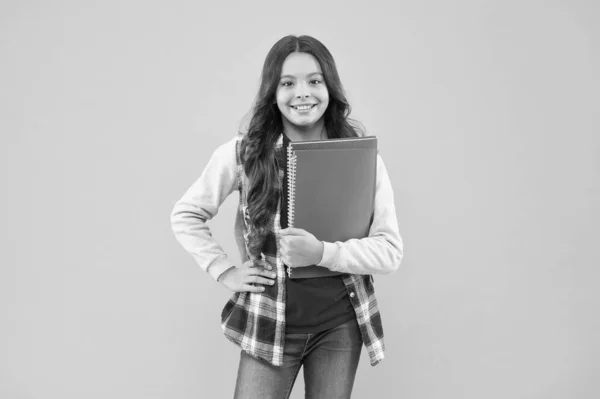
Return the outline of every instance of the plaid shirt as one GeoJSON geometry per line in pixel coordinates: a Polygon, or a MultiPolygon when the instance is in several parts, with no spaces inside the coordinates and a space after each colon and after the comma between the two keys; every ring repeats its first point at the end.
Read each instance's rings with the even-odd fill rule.
{"type": "MultiPolygon", "coordinates": [[[[326,243],[323,259],[319,265],[328,267],[333,270],[349,273],[342,276],[354,308],[364,343],[369,355],[371,365],[377,365],[384,357],[384,345],[382,323],[374,291],[372,272],[382,274],[397,270],[404,252],[398,231],[391,187],[383,162],[378,154],[378,176],[375,215],[368,238],[346,242],[326,243]]],[[[185,249],[189,251],[201,267],[209,272],[215,280],[224,271],[232,266],[221,247],[211,236],[205,222],[216,215],[218,208],[228,195],[236,189],[240,194],[235,223],[235,236],[242,262],[249,260],[259,263],[247,250],[248,232],[247,197],[249,182],[244,172],[240,156],[242,133],[238,133],[236,137],[218,148],[201,176],[175,205],[171,217],[174,234],[185,249]]],[[[285,341],[286,274],[284,265],[279,255],[280,207],[278,203],[277,212],[271,216],[267,238],[272,245],[264,245],[263,248],[277,248],[277,253],[262,252],[263,260],[269,263],[277,273],[276,284],[266,287],[262,293],[237,292],[228,300],[221,314],[221,324],[226,337],[250,355],[267,361],[276,366],[282,366],[285,341]]],[[[282,133],[275,146],[275,155],[280,166],[278,188],[282,187],[281,181],[285,172],[285,152],[282,133]]]]}

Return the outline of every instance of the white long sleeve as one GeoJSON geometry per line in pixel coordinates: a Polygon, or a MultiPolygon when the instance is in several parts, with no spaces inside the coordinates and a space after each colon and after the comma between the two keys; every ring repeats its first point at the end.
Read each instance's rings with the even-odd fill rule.
{"type": "Polygon", "coordinates": [[[178,241],[193,257],[199,266],[216,280],[226,270],[233,266],[220,244],[213,237],[206,222],[216,216],[221,205],[230,194],[238,188],[238,181],[236,157],[236,137],[219,146],[213,153],[201,175],[174,206],[171,216],[172,229],[178,241]]]}

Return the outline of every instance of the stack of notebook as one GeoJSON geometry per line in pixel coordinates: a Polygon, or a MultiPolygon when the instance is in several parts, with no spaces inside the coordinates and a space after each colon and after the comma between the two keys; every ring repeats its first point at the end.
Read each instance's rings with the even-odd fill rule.
{"type": "MultiPolygon", "coordinates": [[[[290,142],[287,149],[288,161],[287,167],[288,185],[288,226],[303,229],[314,235],[318,240],[330,242],[343,241],[353,238],[363,238],[368,236],[374,213],[375,190],[377,162],[377,136],[290,142]]],[[[343,274],[313,265],[308,267],[287,268],[290,278],[311,278],[343,274]]]]}

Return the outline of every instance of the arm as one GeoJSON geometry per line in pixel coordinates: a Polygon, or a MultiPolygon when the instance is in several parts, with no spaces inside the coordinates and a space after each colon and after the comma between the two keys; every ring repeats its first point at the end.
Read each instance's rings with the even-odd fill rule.
{"type": "Polygon", "coordinates": [[[398,269],[403,256],[403,244],[398,228],[393,191],[386,168],[380,155],[377,153],[377,174],[374,217],[369,232],[369,236],[361,239],[351,239],[344,242],[338,241],[334,243],[324,242],[323,255],[320,265],[335,271],[357,274],[388,274],[398,269]]]}
{"type": "Polygon", "coordinates": [[[218,214],[219,207],[232,192],[237,189],[238,185],[236,154],[236,137],[219,146],[213,153],[201,175],[185,193],[181,199],[175,204],[171,214],[171,226],[176,238],[185,250],[189,252],[200,267],[209,273],[212,277],[216,281],[223,272],[234,266],[228,259],[220,244],[213,237],[206,222],[218,214]]]}

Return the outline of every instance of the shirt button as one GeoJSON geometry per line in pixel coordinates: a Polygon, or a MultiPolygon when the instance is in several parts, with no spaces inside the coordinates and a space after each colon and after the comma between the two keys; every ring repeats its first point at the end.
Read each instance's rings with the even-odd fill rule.
{"type": "Polygon", "coordinates": [[[349,294],[350,298],[354,298],[355,297],[355,293],[353,292],[352,292],[349,294]]]}

